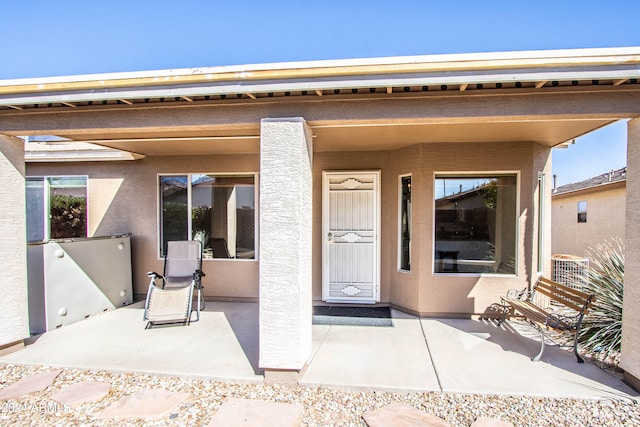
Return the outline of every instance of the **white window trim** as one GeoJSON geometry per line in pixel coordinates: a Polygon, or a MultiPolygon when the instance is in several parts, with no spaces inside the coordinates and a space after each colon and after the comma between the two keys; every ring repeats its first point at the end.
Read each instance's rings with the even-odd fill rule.
{"type": "Polygon", "coordinates": [[[432,205],[432,243],[431,260],[432,266],[431,270],[433,276],[470,277],[483,277],[512,278],[517,277],[519,273],[519,265],[520,253],[518,249],[520,238],[520,216],[519,216],[521,189],[521,172],[518,170],[507,170],[497,171],[492,170],[488,171],[434,171],[432,180],[433,184],[432,205]],[[436,180],[438,176],[454,176],[485,177],[501,176],[516,175],[516,196],[515,211],[516,225],[514,246],[515,259],[514,274],[485,273],[435,273],[435,235],[436,231],[435,226],[435,208],[436,180]]]}
{"type": "Polygon", "coordinates": [[[546,196],[547,192],[546,187],[546,175],[542,172],[538,172],[538,196],[537,205],[538,210],[537,227],[538,227],[537,234],[537,271],[540,274],[544,272],[544,250],[546,242],[544,234],[544,229],[546,220],[546,216],[545,212],[546,208],[546,196]]]}
{"type": "Polygon", "coordinates": [[[89,238],[89,230],[91,230],[90,223],[90,214],[89,216],[90,202],[89,198],[90,192],[89,184],[90,185],[89,175],[77,175],[65,174],[61,175],[31,175],[25,176],[25,191],[26,189],[26,179],[43,178],[43,188],[44,196],[43,194],[44,226],[44,242],[51,240],[50,195],[50,187],[49,178],[85,178],[86,198],[86,206],[85,237],[75,237],[78,238],[89,238]]]}
{"type": "Polygon", "coordinates": [[[585,221],[579,221],[579,217],[582,212],[586,215],[588,215],[588,201],[585,199],[578,201],[576,206],[577,210],[577,212],[576,219],[578,224],[586,224],[589,217],[585,218],[585,221]],[[581,209],[581,204],[584,204],[584,209],[581,209]]]}
{"type": "MultiPolygon", "coordinates": [[[[161,239],[161,207],[160,184],[160,177],[173,176],[187,176],[187,199],[188,212],[192,212],[191,183],[191,175],[198,175],[225,176],[253,176],[254,180],[254,236],[255,246],[253,259],[233,258],[228,259],[222,258],[203,258],[202,262],[259,262],[259,172],[208,172],[156,173],[156,252],[158,260],[164,261],[164,257],[160,257],[162,244],[161,239]]],[[[189,215],[188,226],[188,236],[192,236],[192,225],[189,215]]]]}
{"type": "MultiPolygon", "coordinates": [[[[397,243],[398,241],[397,258],[397,270],[399,273],[410,274],[412,269],[406,270],[401,267],[402,265],[402,182],[403,178],[409,177],[411,180],[411,184],[413,187],[412,174],[410,173],[408,174],[403,174],[398,176],[398,236],[397,243]]],[[[409,225],[409,237],[410,241],[409,252],[409,265],[411,266],[413,238],[413,211],[409,225]]],[[[413,200],[411,200],[412,212],[413,210],[413,200]]]]}

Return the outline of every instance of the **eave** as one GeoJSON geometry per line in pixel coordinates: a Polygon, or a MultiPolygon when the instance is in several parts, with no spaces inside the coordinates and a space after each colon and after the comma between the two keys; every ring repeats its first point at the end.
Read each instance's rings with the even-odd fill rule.
{"type": "Polygon", "coordinates": [[[0,81],[0,109],[27,110],[34,108],[73,108],[79,106],[176,102],[189,103],[242,98],[251,99],[305,96],[321,96],[430,92],[466,92],[501,90],[547,90],[570,87],[586,90],[596,86],[618,87],[638,84],[640,77],[640,47],[623,48],[462,54],[263,64],[238,66],[195,68],[142,72],[118,73],[0,81]]]}

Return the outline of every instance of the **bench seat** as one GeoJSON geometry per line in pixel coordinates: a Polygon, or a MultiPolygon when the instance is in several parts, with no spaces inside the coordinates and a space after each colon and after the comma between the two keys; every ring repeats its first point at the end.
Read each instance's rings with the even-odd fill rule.
{"type": "Polygon", "coordinates": [[[540,277],[531,290],[511,291],[500,300],[503,308],[503,317],[499,324],[506,320],[508,316],[520,315],[539,331],[541,343],[540,352],[531,360],[539,361],[543,354],[545,342],[545,332],[551,329],[560,332],[572,333],[574,352],[579,364],[584,362],[578,352],[577,346],[578,336],[584,315],[593,304],[595,299],[594,295],[586,293],[558,283],[544,277],[540,277]],[[533,302],[536,293],[544,295],[562,311],[557,311],[543,308],[533,302]]]}

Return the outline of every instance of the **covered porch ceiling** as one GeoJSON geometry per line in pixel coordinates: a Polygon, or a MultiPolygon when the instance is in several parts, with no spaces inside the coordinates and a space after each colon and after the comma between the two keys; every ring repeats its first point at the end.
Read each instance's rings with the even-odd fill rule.
{"type": "Polygon", "coordinates": [[[550,147],[560,145],[615,121],[640,116],[640,48],[616,48],[447,55],[269,64],[5,81],[0,81],[0,133],[17,136],[32,135],[56,135],[77,142],[87,142],[146,156],[259,153],[260,120],[264,118],[303,117],[311,127],[316,152],[337,151],[390,150],[421,143],[535,142],[550,147]]]}
{"type": "MultiPolygon", "coordinates": [[[[314,152],[343,151],[392,150],[415,144],[426,143],[445,143],[468,142],[472,143],[533,141],[551,147],[564,143],[615,121],[610,119],[592,119],[588,120],[543,120],[523,122],[461,123],[415,123],[321,124],[309,123],[313,134],[314,152]]],[[[259,153],[260,146],[260,129],[257,125],[223,131],[200,131],[194,130],[137,132],[109,134],[107,139],[104,134],[89,135],[69,133],[58,133],[58,135],[71,140],[91,143],[146,156],[182,155],[237,154],[259,153]]]]}

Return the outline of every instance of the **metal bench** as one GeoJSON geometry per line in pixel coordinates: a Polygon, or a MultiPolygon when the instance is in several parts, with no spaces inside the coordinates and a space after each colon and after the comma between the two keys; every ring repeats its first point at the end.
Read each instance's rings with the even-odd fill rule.
{"type": "Polygon", "coordinates": [[[530,291],[526,288],[522,290],[510,290],[505,297],[500,298],[503,309],[503,317],[499,322],[499,326],[510,316],[522,316],[533,326],[537,329],[540,334],[541,347],[539,353],[531,359],[537,363],[542,356],[545,344],[545,334],[550,330],[565,333],[573,334],[573,347],[578,363],[585,363],[578,353],[578,335],[585,315],[595,302],[595,296],[558,283],[544,277],[540,277],[530,291]],[[543,308],[533,302],[536,293],[546,296],[555,307],[543,308]]]}

